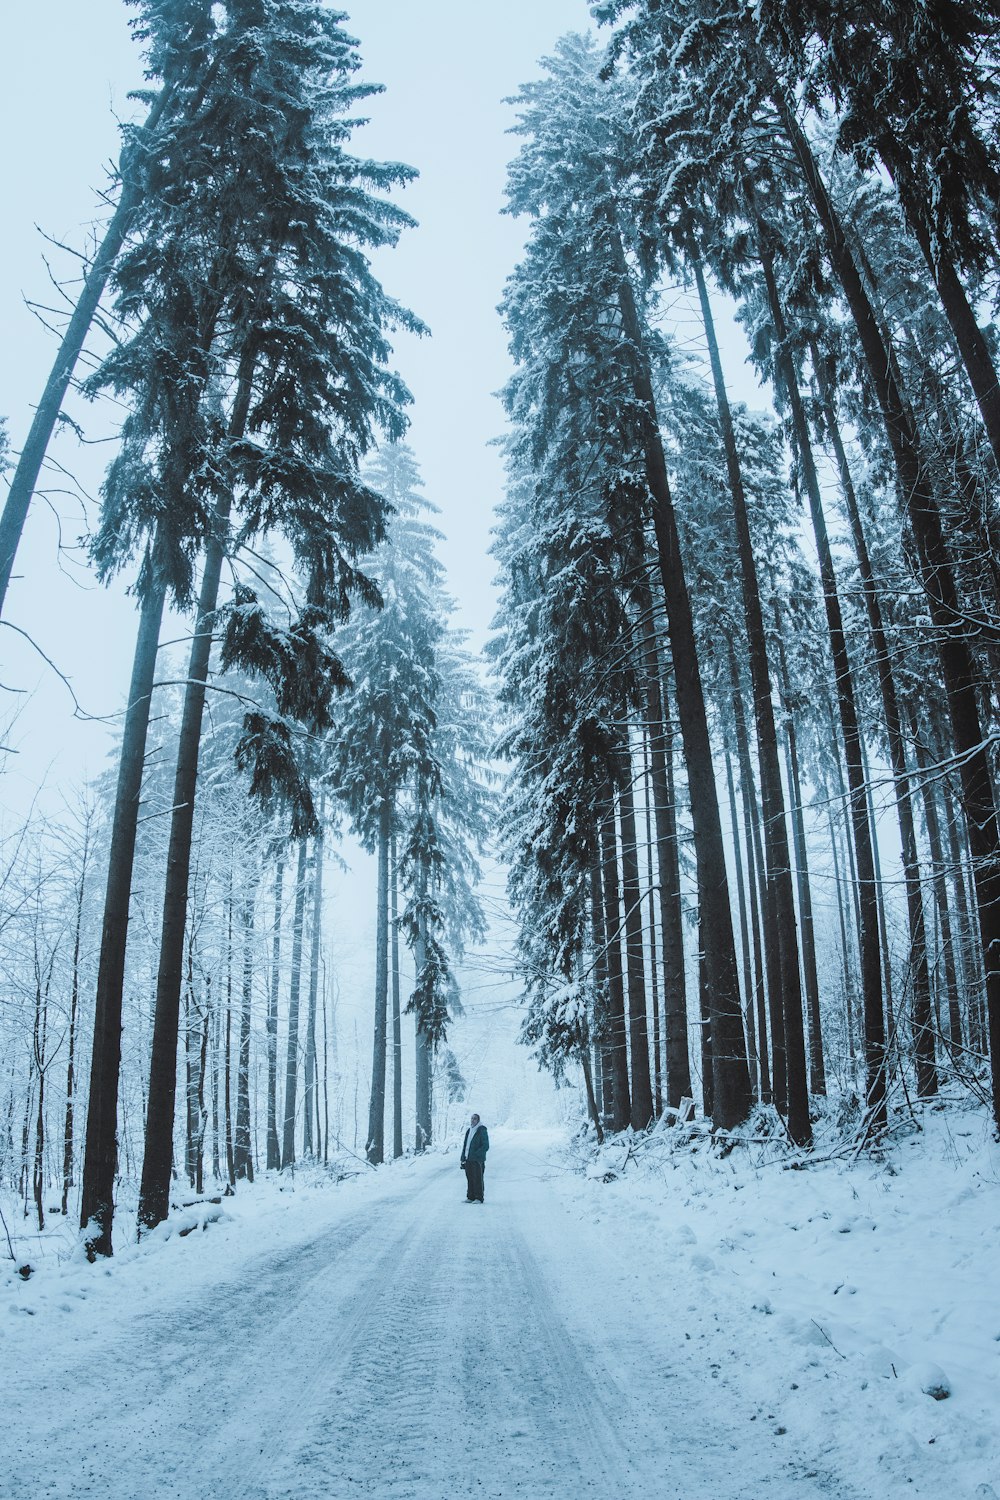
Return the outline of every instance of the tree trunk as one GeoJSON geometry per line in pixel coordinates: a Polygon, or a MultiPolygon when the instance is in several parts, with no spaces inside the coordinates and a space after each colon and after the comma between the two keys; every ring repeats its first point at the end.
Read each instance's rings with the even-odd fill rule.
{"type": "Polygon", "coordinates": [[[767,998],[764,967],[764,944],[759,895],[763,888],[763,855],[760,843],[759,821],[756,815],[756,796],[751,773],[749,784],[744,780],[741,768],[741,796],[744,830],[744,843],[747,853],[747,874],[750,927],[753,938],[754,972],[753,1005],[756,1021],[757,1048],[760,1076],[759,1081],[759,1096],[762,1103],[771,1103],[773,1099],[768,1044],[767,1013],[767,998]]]}
{"type": "Polygon", "coordinates": [[[277,1127],[278,1111],[277,1092],[278,1022],[278,1005],[280,988],[281,936],[283,889],[285,854],[283,848],[277,858],[274,885],[274,923],[272,939],[272,961],[266,1029],[267,1041],[267,1165],[268,1171],[281,1169],[281,1154],[277,1127]]]}
{"type": "Polygon", "coordinates": [[[79,1000],[80,956],[81,948],[85,886],[89,859],[90,830],[89,821],[84,833],[80,877],[77,887],[71,974],[71,987],[66,1085],[66,1098],[63,1139],[63,1185],[61,1207],[63,1218],[67,1215],[69,1190],[74,1181],[74,1117],[75,1095],[75,1062],[79,1000]]]}
{"type": "Polygon", "coordinates": [[[748,646],[758,755],[769,902],[773,908],[780,977],[780,999],[783,1015],[789,1136],[797,1145],[808,1146],[811,1142],[802,999],[793,881],[772,694],[772,682],[756,563],[754,555],[740,461],[706,282],[699,260],[692,260],[708,347],[734,516],[748,646]]]}
{"type": "Polygon", "coordinates": [[[714,1083],[711,996],[708,981],[708,970],[705,948],[703,922],[699,919],[699,946],[698,963],[699,997],[701,1018],[700,1043],[702,1078],[702,1096],[703,1113],[706,1119],[713,1118],[715,1102],[714,1083]]]}
{"type": "Polygon", "coordinates": [[[22,1124],[19,1187],[19,1195],[24,1199],[24,1217],[28,1218],[29,1156],[31,1120],[33,1097],[32,1082],[34,1070],[34,1055],[29,1059],[29,1071],[22,1124]]]}
{"type": "Polygon", "coordinates": [[[179,737],[173,797],[149,1081],[146,1138],[138,1219],[142,1228],[151,1229],[168,1215],[172,1159],[179,1005],[193,825],[201,730],[212,638],[212,620],[217,604],[231,499],[227,496],[218,503],[213,522],[213,533],[207,549],[179,737]]]}
{"type": "Polygon", "coordinates": [[[234,1173],[236,1178],[253,1182],[254,1174],[251,1134],[250,1077],[251,1014],[253,990],[253,953],[255,885],[252,881],[244,895],[242,921],[243,954],[242,983],[237,1073],[237,1099],[234,1150],[234,1173]]]}
{"type": "MultiPolygon", "coordinates": [[[[415,1020],[415,1111],[416,1117],[415,1148],[418,1153],[424,1152],[432,1143],[432,1132],[431,1049],[417,1016],[415,1020]]],[[[423,932],[423,916],[418,918],[418,930],[414,940],[415,977],[418,984],[426,961],[426,942],[423,932]]]]}
{"type": "Polygon", "coordinates": [[[622,928],[614,793],[610,782],[607,788],[608,809],[601,822],[602,872],[605,903],[605,919],[609,1001],[609,1020],[607,1050],[609,1054],[612,1089],[612,1129],[617,1132],[626,1129],[630,1125],[631,1114],[621,937],[622,928]]]}
{"type": "Polygon", "coordinates": [[[628,984],[628,1018],[631,1066],[631,1095],[630,1122],[634,1130],[646,1130],[653,1117],[653,1101],[651,1088],[641,895],[633,786],[633,763],[630,746],[625,746],[624,769],[619,794],[622,860],[622,893],[624,904],[625,949],[628,984]]]}
{"type": "Polygon", "coordinates": [[[744,1014],[751,1071],[757,1074],[757,1097],[760,1098],[760,1050],[757,1043],[754,1013],[754,994],[746,892],[735,786],[730,752],[727,745],[724,755],[732,837],[740,924],[741,950],[744,980],[743,993],[744,1014]]]}
{"type": "Polygon", "coordinates": [[[898,476],[899,491],[915,536],[919,572],[935,627],[961,781],[963,807],[973,866],[978,920],[985,971],[994,1122],[1000,1130],[1000,844],[991,768],[977,700],[977,675],[940,514],[918,434],[896,377],[895,366],[808,142],[782,92],[775,91],[775,101],[823,227],[829,253],[852,314],[865,357],[866,365],[883,417],[898,476]]]}
{"type": "Polygon", "coordinates": [[[402,1105],[402,1036],[400,990],[400,963],[398,913],[398,880],[396,839],[394,833],[391,838],[390,925],[391,947],[391,992],[393,1047],[393,1159],[400,1159],[403,1154],[402,1105]]]}
{"type": "Polygon", "coordinates": [[[233,990],[232,976],[233,962],[233,871],[230,865],[227,907],[225,1039],[224,1048],[224,1126],[227,1176],[230,1187],[235,1185],[234,1137],[232,1103],[232,1036],[233,990]]]}
{"type": "Polygon", "coordinates": [[[687,773],[696,858],[699,910],[704,932],[709,935],[706,982],[713,1016],[714,1120],[717,1127],[730,1129],[744,1120],[753,1101],[745,1052],[738,973],[720,812],[692,610],[686,580],[645,339],[617,224],[612,223],[612,249],[619,276],[619,303],[625,337],[633,358],[632,385],[641,413],[646,482],[650,493],[658,562],[668,617],[679,718],[687,773]]]}
{"type": "Polygon", "coordinates": [[[930,980],[927,957],[926,932],[914,822],[899,704],[883,620],[879,591],[870,558],[855,487],[836,416],[832,395],[814,345],[811,359],[820,387],[826,425],[835,456],[843,495],[850,524],[868,618],[888,740],[900,836],[909,932],[909,964],[912,976],[912,1009],[918,1093],[925,1098],[938,1090],[930,1009],[930,980]]]}
{"type": "MultiPolygon", "coordinates": [[[[846,1032],[847,1052],[853,1074],[856,1057],[854,1031],[855,988],[854,984],[853,945],[849,938],[848,902],[844,894],[844,884],[838,834],[831,803],[827,803],[828,828],[834,872],[842,956],[842,971],[846,1032]]],[[[848,836],[845,829],[845,841],[848,836]]]]}
{"type": "Polygon", "coordinates": [[[647,731],[649,740],[660,891],[660,910],[663,968],[663,989],[666,1103],[676,1109],[681,1099],[691,1094],[683,922],[673,769],[673,736],[667,696],[663,688],[653,615],[653,595],[645,571],[641,571],[636,588],[647,731]]]}
{"type": "Polygon", "coordinates": [[[372,1076],[366,1154],[369,1162],[376,1166],[384,1161],[384,1135],[387,1047],[388,973],[388,915],[389,849],[392,820],[392,808],[389,800],[384,800],[379,811],[375,975],[375,1007],[372,1076]]]}
{"type": "Polygon", "coordinates": [[[972,883],[968,868],[968,846],[951,798],[947,795],[942,798],[945,823],[948,835],[956,914],[961,935],[966,1002],[966,1032],[969,1045],[985,1055],[987,1044],[983,1000],[985,988],[984,955],[977,939],[977,925],[971,914],[975,893],[969,889],[972,883]]]}
{"type": "Polygon", "coordinates": [[[911,715],[911,735],[921,776],[921,786],[928,845],[930,853],[933,889],[938,911],[949,1018],[949,1038],[953,1056],[964,1044],[956,971],[950,907],[948,899],[944,857],[937,803],[937,795],[931,760],[911,715]]]}
{"type": "MultiPolygon", "coordinates": [[[[206,550],[195,632],[191,650],[179,738],[172,807],[154,1021],[145,1148],[139,1206],[139,1226],[150,1229],[165,1218],[168,1212],[176,1083],[176,1056],[183,948],[202,723],[212,642],[212,627],[219,596],[222,566],[227,550],[232,494],[228,491],[217,500],[206,550]]],[[[255,343],[251,339],[241,352],[235,397],[228,427],[231,441],[244,436],[252,394],[252,379],[256,361],[255,343]]],[[[228,1163],[232,1182],[232,1159],[228,1163]]]]}
{"type": "Polygon", "coordinates": [[[791,688],[783,645],[781,621],[776,604],[775,611],[783,703],[785,716],[785,743],[787,762],[787,775],[792,816],[798,888],[802,955],[809,1031],[809,1053],[810,1087],[812,1094],[826,1095],[825,1061],[823,1049],[814,922],[809,875],[801,780],[794,718],[790,705],[791,688]]]}
{"type": "Polygon", "coordinates": [[[602,1145],[604,1141],[604,1134],[598,1109],[588,1048],[584,1046],[580,1051],[580,1060],[583,1073],[589,1114],[594,1125],[597,1144],[602,1145]]]}
{"type": "Polygon", "coordinates": [[[206,1006],[202,1021],[198,1068],[198,1079],[197,1102],[198,1121],[196,1151],[196,1191],[200,1196],[204,1190],[204,1139],[207,1121],[207,1113],[205,1105],[205,1081],[207,1062],[210,1013],[206,1006]]]}
{"type": "Polygon", "coordinates": [[[81,1206],[81,1227],[85,1232],[88,1257],[111,1256],[117,1148],[118,1102],[121,1053],[122,1003],[128,920],[146,742],[165,592],[163,582],[154,575],[142,600],[121,748],[109,853],[96,998],[81,1206]]]}
{"type": "MultiPolygon", "coordinates": [[[[776,929],[777,922],[772,889],[766,878],[765,859],[761,844],[760,819],[757,812],[757,797],[739,672],[735,653],[730,642],[729,660],[732,689],[733,724],[742,788],[745,818],[749,818],[748,849],[752,846],[760,900],[761,936],[766,977],[767,1016],[770,1022],[770,1098],[781,1113],[787,1111],[787,1080],[784,1011],[781,1001],[781,978],[780,955],[776,929]]],[[[759,1033],[762,1059],[767,1057],[766,1038],[767,1034],[762,1005],[759,1011],[759,1033]]],[[[765,991],[762,985],[758,992],[762,999],[765,991]]]]}
{"type": "Polygon", "coordinates": [[[320,831],[313,843],[313,877],[309,993],[308,999],[304,1102],[304,1155],[316,1156],[319,1152],[318,1129],[314,1140],[314,1123],[317,1117],[317,1063],[316,1028],[322,931],[322,907],[324,847],[322,826],[325,810],[321,799],[320,812],[320,831]]]}
{"type": "Polygon", "coordinates": [[[659,974],[655,889],[657,881],[654,869],[654,838],[652,822],[652,786],[648,747],[649,742],[646,734],[643,749],[643,802],[647,858],[646,869],[648,899],[650,970],[653,1033],[652,1041],[654,1114],[659,1119],[663,1111],[661,1064],[661,1035],[659,1001],[659,974]]]}
{"type": "MultiPolygon", "coordinates": [[[[121,168],[122,186],[119,202],[85,278],[81,293],[68,323],[13,476],[0,521],[0,612],[2,616],[14,561],[38,478],[69,384],[113,266],[124,243],[142,196],[140,186],[128,171],[124,153],[121,168]]],[[[146,137],[156,130],[174,90],[165,85],[151,106],[141,133],[146,137]]],[[[106,1237],[103,1228],[100,1240],[87,1241],[93,1253],[110,1254],[110,1209],[106,1237]]],[[[104,1210],[103,1198],[94,1202],[95,1212],[88,1217],[99,1219],[104,1210]]]]}
{"type": "Polygon", "coordinates": [[[220,1060],[221,1050],[221,1015],[219,1006],[211,1001],[210,975],[206,975],[206,1013],[210,1020],[211,1051],[212,1127],[212,1166],[213,1180],[218,1183],[221,1179],[221,1163],[220,1154],[221,1132],[220,1060]]]}
{"type": "Polygon", "coordinates": [[[613,1071],[611,1063],[608,953],[600,842],[600,829],[590,873],[591,924],[594,954],[594,976],[595,986],[594,1019],[595,1047],[601,1063],[598,1069],[600,1103],[602,1123],[606,1129],[613,1129],[613,1071]]]}
{"type": "Polygon", "coordinates": [[[306,838],[299,839],[294,909],[290,981],[282,1153],[282,1170],[295,1164],[295,1122],[296,1118],[299,1039],[299,1016],[307,862],[306,838]]]}
{"type": "MultiPolygon", "coordinates": [[[[36,983],[36,1000],[34,1034],[34,1052],[38,1078],[38,1093],[35,1126],[35,1144],[32,1175],[33,1196],[39,1233],[45,1228],[44,1207],[45,1104],[45,1085],[48,1062],[47,1055],[47,1031],[48,985],[42,986],[40,977],[36,983]]],[[[51,962],[48,970],[51,976],[51,962]]],[[[38,957],[36,948],[36,965],[38,957]]]]}
{"type": "Polygon", "coordinates": [[[200,1038],[200,1016],[196,1011],[193,986],[193,941],[189,938],[187,948],[187,983],[185,987],[183,1024],[185,1079],[185,1169],[190,1187],[194,1190],[196,1183],[195,1145],[197,1134],[197,1069],[195,1059],[200,1038]],[[197,1013],[198,1021],[194,1019],[197,1013]]]}
{"type": "Polygon", "coordinates": [[[770,255],[762,238],[758,248],[778,351],[776,364],[788,403],[815,536],[834,673],[848,779],[854,848],[858,867],[859,931],[865,1032],[866,1104],[874,1131],[886,1125],[886,1057],[877,890],[855,690],[834,567],[807,422],[796,373],[787,349],[788,333],[770,255]]]}
{"type": "Polygon", "coordinates": [[[322,1159],[324,1164],[328,1162],[329,1144],[329,1056],[327,988],[325,973],[322,994],[323,1063],[322,1074],[322,1136],[323,1140],[322,1159]]]}

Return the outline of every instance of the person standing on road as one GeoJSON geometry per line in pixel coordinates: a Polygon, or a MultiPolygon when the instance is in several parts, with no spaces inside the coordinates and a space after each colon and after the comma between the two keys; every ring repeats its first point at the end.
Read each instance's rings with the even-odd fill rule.
{"type": "Polygon", "coordinates": [[[467,1177],[467,1201],[484,1203],[484,1174],[486,1154],[489,1149],[489,1140],[487,1131],[478,1114],[474,1113],[464,1138],[461,1155],[461,1166],[467,1177]]]}

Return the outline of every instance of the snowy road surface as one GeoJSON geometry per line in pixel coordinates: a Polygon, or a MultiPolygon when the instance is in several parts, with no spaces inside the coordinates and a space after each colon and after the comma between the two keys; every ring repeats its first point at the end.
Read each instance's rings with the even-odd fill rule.
{"type": "MultiPolygon", "coordinates": [[[[159,1250],[172,1269],[156,1287],[154,1247],[97,1285],[106,1308],[38,1358],[19,1378],[8,1353],[0,1379],[6,1464],[0,1475],[3,1500],[98,1496],[105,1500],[313,1500],[369,1495],[387,1500],[507,1499],[778,1500],[928,1493],[896,1473],[875,1486],[823,1467],[833,1450],[818,1431],[812,1453],[783,1427],[745,1375],[755,1360],[750,1324],[726,1318],[725,1293],[663,1253],[663,1265],[651,1268],[612,1219],[585,1223],[566,1200],[566,1174],[543,1136],[498,1132],[486,1171],[486,1205],[468,1205],[456,1159],[433,1157],[371,1175],[359,1193],[332,1191],[321,1231],[290,1245],[237,1237],[228,1259],[219,1253],[230,1225],[159,1250]],[[149,1256],[137,1312],[128,1305],[129,1282],[149,1256]],[[651,1270],[662,1290],[650,1298],[651,1270]]],[[[12,1321],[22,1358],[29,1354],[37,1318],[12,1321]]]]}

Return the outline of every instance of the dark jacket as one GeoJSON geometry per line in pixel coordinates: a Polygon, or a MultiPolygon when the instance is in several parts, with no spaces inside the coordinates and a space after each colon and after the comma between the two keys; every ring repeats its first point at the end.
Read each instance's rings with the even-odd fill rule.
{"type": "Polygon", "coordinates": [[[489,1149],[489,1140],[486,1126],[481,1124],[476,1129],[470,1148],[469,1141],[471,1128],[467,1130],[463,1143],[461,1160],[463,1164],[468,1160],[478,1161],[485,1163],[486,1154],[489,1149]]]}

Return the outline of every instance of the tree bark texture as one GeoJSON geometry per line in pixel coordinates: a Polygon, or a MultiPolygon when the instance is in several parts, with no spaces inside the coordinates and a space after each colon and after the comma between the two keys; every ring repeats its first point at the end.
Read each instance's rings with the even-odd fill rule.
{"type": "MultiPolygon", "coordinates": [[[[317,1111],[318,1083],[316,1024],[319,987],[320,958],[322,945],[322,912],[324,842],[322,832],[313,841],[313,868],[310,961],[305,1068],[304,1111],[304,1156],[318,1156],[320,1148],[317,1111]]],[[[320,828],[324,815],[324,809],[321,801],[320,814],[320,828]]]]}
{"type": "MultiPolygon", "coordinates": [[[[734,735],[736,743],[745,818],[749,815],[748,848],[752,848],[759,894],[760,920],[758,935],[762,945],[766,984],[757,990],[762,1001],[765,997],[770,1034],[770,1090],[767,1096],[781,1114],[787,1111],[787,1061],[785,1039],[784,1011],[781,1001],[781,974],[776,912],[772,889],[767,880],[755,781],[741,682],[735,652],[730,644],[729,653],[734,735]]],[[[762,1011],[758,1011],[761,1054],[766,1063],[768,1055],[766,1040],[768,1032],[762,1011]]]]}
{"type": "Polygon", "coordinates": [[[871,561],[854,483],[830,391],[814,347],[813,362],[824,405],[824,417],[834,453],[858,563],[880,689],[893,775],[900,838],[909,930],[909,966],[912,978],[912,1016],[917,1068],[918,1093],[925,1098],[936,1092],[937,1087],[930,1005],[930,980],[919,864],[905,748],[897,691],[882,615],[879,591],[871,561]]]}
{"type": "Polygon", "coordinates": [[[652,790],[648,743],[648,735],[644,735],[643,748],[643,805],[646,847],[646,867],[650,964],[649,972],[652,1010],[652,1057],[654,1113],[657,1119],[662,1115],[663,1107],[661,1063],[661,1034],[658,975],[661,971],[657,939],[658,933],[655,892],[657,873],[654,867],[654,835],[652,819],[652,790]]]}
{"type": "Polygon", "coordinates": [[[691,1085],[680,871],[673,772],[673,737],[667,696],[663,690],[655,628],[653,593],[644,569],[635,588],[639,617],[639,631],[655,823],[661,929],[666,1103],[677,1109],[681,1098],[691,1096],[691,1085]]]}
{"type": "MultiPolygon", "coordinates": [[[[168,1212],[176,1083],[176,1055],[184,937],[202,724],[212,644],[214,618],[218,603],[222,568],[228,545],[233,496],[229,490],[217,500],[206,549],[195,631],[191,650],[178,745],[170,829],[154,1019],[145,1149],[139,1207],[139,1224],[147,1230],[163,1220],[168,1212]]],[[[244,436],[252,394],[252,379],[256,361],[255,341],[250,339],[241,352],[233,408],[227,427],[233,441],[244,436]]],[[[231,1153],[227,1152],[230,1181],[233,1175],[231,1153]]],[[[228,1036],[225,1062],[229,1065],[228,1036]]]]}
{"type": "Polygon", "coordinates": [[[826,1083],[813,910],[809,875],[808,856],[796,731],[794,717],[790,703],[791,686],[782,642],[781,623],[776,606],[776,622],[785,724],[785,744],[787,763],[787,777],[792,818],[799,903],[802,960],[808,1022],[808,1049],[811,1093],[826,1094],[826,1083]]]}
{"type": "MultiPolygon", "coordinates": [[[[415,1019],[415,1107],[416,1117],[415,1148],[418,1153],[425,1151],[432,1142],[432,1057],[430,1045],[417,1017],[415,1019]]],[[[422,929],[423,917],[418,920],[418,930],[414,942],[415,975],[418,982],[426,962],[426,942],[422,929]]]]}
{"type": "Polygon", "coordinates": [[[64,1218],[67,1214],[69,1190],[74,1181],[74,1159],[75,1063],[79,1002],[80,961],[83,921],[83,909],[89,850],[89,824],[85,831],[79,880],[77,885],[71,975],[71,992],[67,1042],[68,1046],[63,1143],[63,1180],[61,1210],[64,1218]]]}
{"type": "Polygon", "coordinates": [[[393,833],[390,846],[390,910],[391,988],[393,1054],[393,1159],[399,1159],[403,1154],[402,1105],[402,1041],[399,931],[398,924],[398,880],[396,839],[393,833]]]}
{"type": "Polygon", "coordinates": [[[747,1037],[748,1057],[752,1073],[756,1073],[758,1098],[760,1097],[760,1058],[756,1035],[750,935],[748,921],[747,898],[735,786],[730,749],[726,746],[724,756],[738,903],[743,977],[743,1004],[747,1037]]]}
{"type": "Polygon", "coordinates": [[[279,1170],[281,1165],[281,1152],[277,1126],[278,1112],[277,1089],[278,1030],[278,1008],[281,967],[281,933],[285,855],[283,849],[277,856],[274,881],[274,921],[272,937],[272,957],[266,1028],[267,1052],[267,1138],[266,1157],[268,1170],[279,1170]]]}
{"type": "Polygon", "coordinates": [[[254,1172],[251,1131],[250,1086],[250,1051],[253,986],[253,951],[255,891],[252,885],[244,895],[242,918],[242,953],[243,957],[237,1075],[237,1100],[234,1147],[234,1170],[236,1178],[253,1182],[254,1172]]]}

